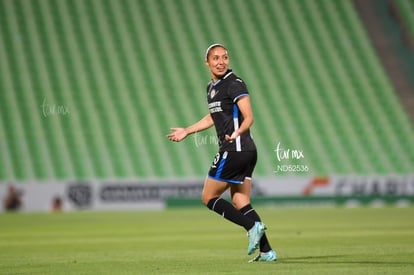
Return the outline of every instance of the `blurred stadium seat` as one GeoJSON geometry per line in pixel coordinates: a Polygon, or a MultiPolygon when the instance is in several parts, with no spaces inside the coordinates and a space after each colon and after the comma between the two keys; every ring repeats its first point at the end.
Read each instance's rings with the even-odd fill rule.
{"type": "Polygon", "coordinates": [[[414,37],[414,2],[409,0],[398,0],[394,2],[396,2],[397,6],[401,12],[403,19],[404,23],[405,23],[412,37],[414,37]]]}
{"type": "MultiPolygon", "coordinates": [[[[351,1],[314,0],[310,1],[160,0],[21,1],[1,0],[0,5],[0,149],[0,180],[101,179],[132,178],[155,179],[203,177],[216,151],[213,129],[190,137],[181,144],[170,143],[165,137],[171,126],[188,126],[206,114],[205,87],[209,79],[209,73],[203,62],[204,49],[211,43],[220,42],[228,46],[233,69],[247,82],[255,114],[255,124],[252,131],[260,152],[256,175],[261,176],[273,175],[277,162],[274,150],[279,142],[286,148],[296,148],[303,151],[305,159],[285,162],[306,164],[313,175],[346,174],[399,174],[412,173],[414,169],[414,130],[370,43],[351,1]]],[[[412,16],[406,20],[413,26],[412,16]]]]}

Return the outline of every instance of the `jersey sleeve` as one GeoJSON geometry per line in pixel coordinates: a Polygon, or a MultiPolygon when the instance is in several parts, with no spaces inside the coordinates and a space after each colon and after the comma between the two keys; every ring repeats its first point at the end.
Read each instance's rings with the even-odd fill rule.
{"type": "Polygon", "coordinates": [[[243,96],[249,95],[249,93],[246,84],[245,84],[242,79],[236,78],[230,86],[228,91],[229,95],[233,101],[234,102],[235,102],[240,98],[243,96]]]}

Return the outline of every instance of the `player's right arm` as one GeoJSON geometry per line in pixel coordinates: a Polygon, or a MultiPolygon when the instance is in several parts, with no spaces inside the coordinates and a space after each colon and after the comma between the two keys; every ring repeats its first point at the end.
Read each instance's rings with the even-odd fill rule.
{"type": "Polygon", "coordinates": [[[172,141],[179,142],[186,138],[188,135],[205,130],[213,126],[214,122],[210,114],[210,113],[204,117],[200,120],[192,125],[186,128],[171,128],[169,129],[173,132],[169,134],[168,133],[167,138],[172,141]]]}

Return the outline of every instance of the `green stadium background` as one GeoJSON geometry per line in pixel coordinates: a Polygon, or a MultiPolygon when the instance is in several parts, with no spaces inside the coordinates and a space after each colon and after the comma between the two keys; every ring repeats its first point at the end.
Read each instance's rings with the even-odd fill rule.
{"type": "Polygon", "coordinates": [[[295,174],[317,177],[335,175],[406,175],[414,173],[414,133],[413,126],[372,45],[352,1],[312,0],[308,1],[238,0],[219,1],[179,0],[88,0],[44,0],[24,1],[0,0],[0,181],[7,182],[127,179],[160,181],[204,178],[217,148],[214,128],[190,137],[180,144],[169,142],[166,137],[170,127],[185,126],[195,122],[208,112],[205,97],[205,88],[210,76],[203,59],[206,47],[215,42],[228,46],[233,70],[247,82],[256,119],[252,131],[259,150],[259,159],[255,173],[256,177],[277,177],[275,170],[278,162],[275,150],[279,142],[282,147],[303,151],[305,158],[284,160],[284,164],[305,165],[310,171],[295,174]]]}

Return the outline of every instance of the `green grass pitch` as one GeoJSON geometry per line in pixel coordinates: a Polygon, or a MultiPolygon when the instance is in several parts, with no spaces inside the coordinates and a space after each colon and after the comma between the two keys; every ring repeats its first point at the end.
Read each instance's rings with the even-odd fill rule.
{"type": "Polygon", "coordinates": [[[414,274],[414,207],[399,208],[395,207],[373,208],[311,207],[309,208],[259,208],[258,210],[268,227],[267,233],[271,243],[279,255],[279,261],[271,263],[246,263],[251,257],[246,254],[248,240],[244,230],[205,208],[177,209],[160,211],[46,213],[24,214],[0,214],[0,274],[365,274],[414,274]]]}

